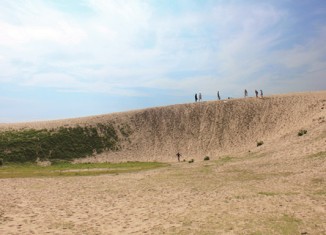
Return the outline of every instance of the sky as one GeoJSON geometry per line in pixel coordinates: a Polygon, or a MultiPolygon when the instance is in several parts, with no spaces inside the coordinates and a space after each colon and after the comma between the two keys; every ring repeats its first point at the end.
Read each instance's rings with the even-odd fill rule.
{"type": "Polygon", "coordinates": [[[248,90],[250,96],[254,96],[254,89],[263,90],[265,95],[295,92],[326,90],[326,1],[322,0],[134,0],[0,0],[0,122],[5,123],[70,118],[112,113],[158,106],[194,102],[194,94],[201,92],[204,100],[216,100],[216,94],[219,90],[222,99],[229,97],[242,97],[244,89],[248,90]]]}

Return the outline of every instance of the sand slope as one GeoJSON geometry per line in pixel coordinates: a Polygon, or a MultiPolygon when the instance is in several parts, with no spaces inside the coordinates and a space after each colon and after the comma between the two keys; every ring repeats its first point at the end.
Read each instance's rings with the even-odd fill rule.
{"type": "MultiPolygon", "coordinates": [[[[250,98],[238,100],[180,105],[86,118],[37,123],[17,124],[13,128],[20,128],[24,126],[42,128],[52,126],[82,124],[112,121],[117,125],[128,124],[133,131],[129,141],[125,140],[123,151],[98,156],[96,160],[111,159],[132,159],[173,161],[169,167],[144,172],[116,175],[105,175],[93,177],[75,177],[20,179],[0,179],[1,188],[0,193],[0,234],[177,234],[326,234],[326,92],[319,92],[268,97],[263,100],[250,98]],[[194,163],[183,162],[177,163],[174,154],[178,149],[188,158],[196,158],[194,163]],[[297,134],[299,129],[307,129],[307,134],[299,137],[297,134]],[[205,154],[210,154],[211,161],[202,161],[205,154]],[[264,140],[264,145],[256,147],[256,140],[264,140]]],[[[1,127],[8,128],[8,124],[1,127]]]]}
{"type": "Polygon", "coordinates": [[[151,161],[155,160],[168,162],[175,161],[175,155],[179,150],[185,158],[201,159],[205,156],[218,156],[248,150],[255,147],[257,141],[263,141],[267,143],[303,128],[307,129],[316,124],[314,120],[326,116],[326,91],[320,92],[302,93],[272,96],[262,99],[252,98],[184,104],[119,113],[83,118],[41,122],[14,124],[0,124],[0,129],[11,128],[52,128],[60,126],[79,125],[94,125],[98,123],[113,123],[117,130],[123,127],[131,133],[127,138],[120,133],[121,151],[115,152],[109,152],[96,157],[96,161],[123,161],[128,160],[151,161]]]}

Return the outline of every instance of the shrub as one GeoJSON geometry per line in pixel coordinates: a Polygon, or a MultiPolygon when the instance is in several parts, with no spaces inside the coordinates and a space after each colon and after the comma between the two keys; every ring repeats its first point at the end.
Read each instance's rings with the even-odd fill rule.
{"type": "Polygon", "coordinates": [[[298,136],[301,136],[307,133],[307,130],[304,130],[302,129],[298,132],[298,136]]]}
{"type": "Polygon", "coordinates": [[[209,156],[206,156],[204,159],[204,161],[210,160],[209,156]]]}
{"type": "Polygon", "coordinates": [[[3,166],[3,160],[4,159],[0,158],[0,167],[3,166]]]}
{"type": "Polygon", "coordinates": [[[257,143],[257,147],[263,145],[265,143],[262,141],[258,141],[257,143]]]}
{"type": "Polygon", "coordinates": [[[190,159],[192,160],[188,161],[188,163],[193,163],[194,161],[194,159],[190,159]]]}

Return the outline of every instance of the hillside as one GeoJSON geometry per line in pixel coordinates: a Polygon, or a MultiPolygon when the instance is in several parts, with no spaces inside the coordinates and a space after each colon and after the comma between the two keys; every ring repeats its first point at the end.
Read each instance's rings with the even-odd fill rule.
{"type": "MultiPolygon", "coordinates": [[[[182,153],[182,157],[188,159],[201,159],[205,156],[216,157],[228,154],[255,151],[257,141],[264,141],[262,148],[269,148],[273,145],[297,143],[299,140],[297,134],[300,129],[308,130],[308,136],[316,139],[315,143],[321,151],[325,142],[326,124],[326,91],[321,92],[301,93],[270,96],[263,99],[252,98],[215,101],[209,101],[198,103],[181,104],[105,115],[73,119],[39,122],[8,124],[0,124],[0,133],[23,132],[31,129],[52,131],[50,136],[62,129],[84,128],[84,133],[89,133],[87,129],[96,129],[95,134],[86,136],[85,142],[95,136],[100,140],[78,157],[93,156],[85,160],[100,161],[124,161],[128,160],[147,161],[161,161],[168,162],[177,160],[175,155],[178,151],[182,153]],[[112,137],[116,141],[111,149],[107,147],[107,141],[112,141],[112,137]],[[107,132],[103,132],[103,127],[113,129],[107,132]],[[109,132],[111,136],[107,136],[109,132]]],[[[45,160],[51,156],[51,140],[45,144],[38,144],[41,137],[34,138],[30,136],[29,140],[44,150],[38,157],[45,160]]],[[[6,159],[5,153],[13,153],[15,150],[5,143],[11,138],[2,136],[2,158],[6,159]]],[[[78,142],[75,146],[86,144],[83,142],[78,142]]],[[[74,148],[72,143],[70,151],[74,152],[74,148]]]]}
{"type": "Polygon", "coordinates": [[[326,91],[319,92],[271,96],[264,99],[251,98],[176,105],[92,117],[44,122],[12,124],[1,124],[0,157],[6,161],[49,160],[66,159],[80,161],[160,161],[169,162],[166,167],[136,172],[107,174],[92,176],[63,177],[59,170],[60,177],[10,178],[10,166],[1,167],[9,176],[1,180],[0,197],[4,203],[0,203],[0,234],[168,234],[317,234],[326,235],[326,91]],[[194,159],[194,163],[178,162],[175,155],[178,150],[186,160],[194,159]],[[210,157],[210,161],[203,161],[206,154],[210,157]],[[264,141],[263,145],[257,147],[257,141],[264,141]]]}

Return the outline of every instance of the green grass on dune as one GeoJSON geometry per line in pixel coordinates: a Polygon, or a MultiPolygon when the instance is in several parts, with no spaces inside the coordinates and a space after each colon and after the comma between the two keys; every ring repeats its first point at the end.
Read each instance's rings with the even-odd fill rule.
{"type": "Polygon", "coordinates": [[[47,129],[37,130],[33,129],[13,130],[0,132],[0,158],[2,158],[4,163],[9,162],[23,163],[30,162],[34,162],[38,159],[51,161],[56,159],[67,160],[89,156],[95,153],[100,153],[109,150],[116,150],[120,148],[118,144],[119,140],[116,131],[111,124],[98,124],[95,126],[89,126],[83,127],[79,126],[73,127],[62,127],[55,129],[47,129]]]}
{"type": "Polygon", "coordinates": [[[10,163],[5,166],[0,168],[0,178],[19,178],[42,177],[72,176],[85,176],[89,175],[112,174],[127,173],[158,168],[161,167],[168,166],[168,164],[156,162],[136,162],[114,163],[84,163],[74,164],[67,162],[62,162],[48,166],[40,166],[36,164],[30,163],[19,164],[15,163],[10,163]]]}

